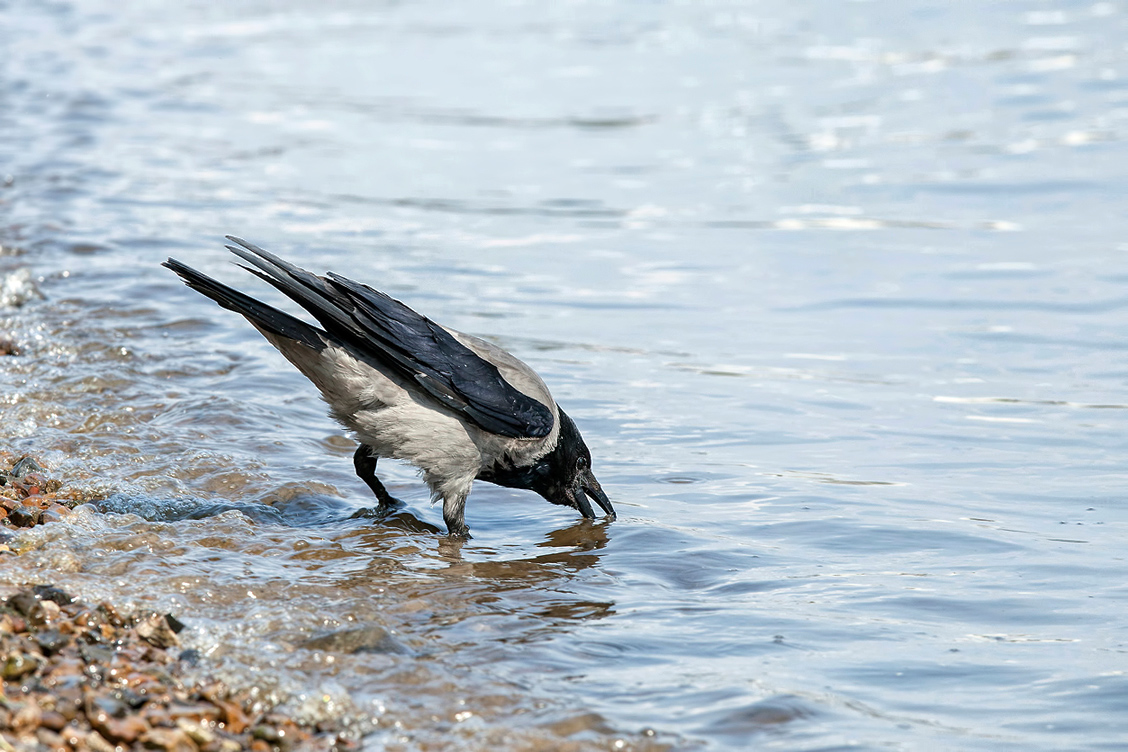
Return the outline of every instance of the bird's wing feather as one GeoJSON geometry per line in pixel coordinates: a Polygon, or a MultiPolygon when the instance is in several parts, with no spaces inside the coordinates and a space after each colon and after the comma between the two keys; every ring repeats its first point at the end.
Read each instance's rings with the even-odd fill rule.
{"type": "Polygon", "coordinates": [[[226,285],[170,257],[163,265],[177,273],[189,287],[201,293],[227,308],[243,315],[259,328],[300,343],[315,350],[323,350],[327,344],[323,337],[324,333],[307,323],[226,285]]]}
{"type": "Polygon", "coordinates": [[[515,388],[502,377],[496,365],[476,354],[441,327],[400,302],[372,288],[332,273],[325,277],[316,276],[238,238],[228,237],[236,246],[227,247],[255,268],[248,268],[310,312],[328,332],[406,379],[413,380],[435,400],[487,431],[511,438],[542,438],[550,434],[555,418],[548,406],[515,388]]]}

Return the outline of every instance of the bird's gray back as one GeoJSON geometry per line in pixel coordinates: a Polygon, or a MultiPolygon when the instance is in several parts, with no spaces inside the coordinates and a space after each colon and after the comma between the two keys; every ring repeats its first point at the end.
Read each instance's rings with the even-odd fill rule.
{"type": "Polygon", "coordinates": [[[507,383],[519,391],[543,404],[555,415],[556,411],[555,403],[546,385],[539,375],[529,366],[507,351],[488,341],[475,336],[449,329],[445,329],[461,343],[483,359],[495,366],[507,383]]]}

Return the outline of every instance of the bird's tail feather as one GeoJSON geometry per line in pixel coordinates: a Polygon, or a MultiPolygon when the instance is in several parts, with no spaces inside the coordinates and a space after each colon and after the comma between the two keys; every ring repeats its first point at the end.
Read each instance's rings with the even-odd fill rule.
{"type": "Polygon", "coordinates": [[[323,279],[253,244],[234,236],[225,236],[235,244],[226,248],[251,265],[242,267],[270,284],[305,309],[330,331],[338,334],[349,333],[363,339],[363,333],[359,331],[356,323],[349,314],[340,304],[342,296],[323,279]]]}
{"type": "Polygon", "coordinates": [[[258,327],[272,333],[301,343],[316,350],[324,349],[326,341],[320,330],[290,315],[203,274],[170,257],[163,265],[178,274],[187,286],[210,298],[223,307],[241,314],[258,327]]]}

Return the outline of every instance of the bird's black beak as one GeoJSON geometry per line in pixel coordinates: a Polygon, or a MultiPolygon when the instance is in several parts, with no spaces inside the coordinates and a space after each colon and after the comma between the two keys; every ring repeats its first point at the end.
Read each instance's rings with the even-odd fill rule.
{"type": "Polygon", "coordinates": [[[577,474],[572,491],[572,495],[580,512],[585,517],[593,520],[596,516],[587,498],[594,500],[612,520],[617,517],[610,501],[602,489],[598,481],[590,470],[586,470],[577,474]]]}

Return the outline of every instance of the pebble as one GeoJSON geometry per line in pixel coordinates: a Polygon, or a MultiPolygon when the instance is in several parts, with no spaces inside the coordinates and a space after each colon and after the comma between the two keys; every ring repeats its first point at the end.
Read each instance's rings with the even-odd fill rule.
{"type": "Polygon", "coordinates": [[[9,478],[23,478],[32,473],[41,473],[46,469],[30,456],[25,456],[16,462],[8,474],[9,478]]]}
{"type": "Polygon", "coordinates": [[[135,628],[140,637],[155,646],[161,648],[166,648],[179,645],[179,641],[166,616],[153,614],[138,623],[135,628]]]}
{"type": "Polygon", "coordinates": [[[10,512],[7,517],[8,522],[13,526],[22,528],[31,527],[39,523],[42,513],[40,509],[21,505],[10,512]]]}
{"type": "Polygon", "coordinates": [[[33,655],[15,652],[8,654],[0,671],[0,675],[5,679],[18,679],[35,671],[39,664],[38,659],[33,655]]]}

